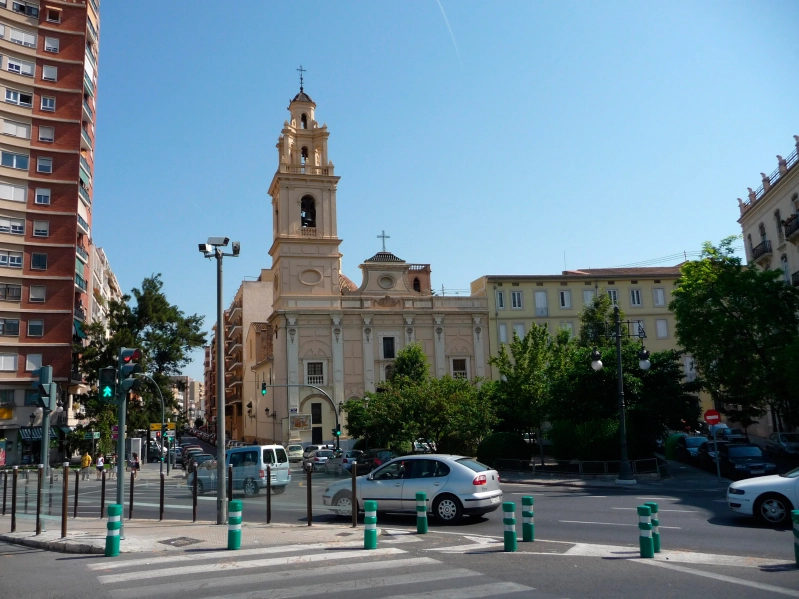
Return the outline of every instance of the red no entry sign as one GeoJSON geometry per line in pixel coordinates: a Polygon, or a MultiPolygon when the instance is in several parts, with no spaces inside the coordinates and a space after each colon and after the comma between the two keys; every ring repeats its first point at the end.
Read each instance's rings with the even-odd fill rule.
{"type": "Polygon", "coordinates": [[[707,410],[704,415],[704,419],[707,424],[712,425],[720,423],[720,413],[715,410],[707,410]]]}

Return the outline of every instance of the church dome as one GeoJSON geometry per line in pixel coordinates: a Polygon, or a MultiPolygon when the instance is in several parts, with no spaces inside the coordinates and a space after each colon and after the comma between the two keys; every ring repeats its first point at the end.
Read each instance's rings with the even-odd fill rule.
{"type": "Polygon", "coordinates": [[[304,102],[313,103],[313,100],[304,92],[302,88],[301,88],[300,92],[292,99],[292,102],[304,102]]]}

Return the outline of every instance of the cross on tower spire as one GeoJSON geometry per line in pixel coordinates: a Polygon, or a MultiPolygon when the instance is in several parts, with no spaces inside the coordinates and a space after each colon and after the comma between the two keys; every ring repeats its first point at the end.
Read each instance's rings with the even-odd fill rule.
{"type": "Polygon", "coordinates": [[[303,68],[301,64],[300,66],[297,70],[300,74],[300,91],[303,92],[303,82],[304,84],[303,77],[303,73],[308,71],[304,69],[303,68]]]}
{"type": "Polygon", "coordinates": [[[391,237],[387,235],[386,235],[384,230],[382,230],[382,234],[377,236],[377,238],[381,238],[382,240],[382,251],[386,253],[386,247],[385,240],[391,237]]]}

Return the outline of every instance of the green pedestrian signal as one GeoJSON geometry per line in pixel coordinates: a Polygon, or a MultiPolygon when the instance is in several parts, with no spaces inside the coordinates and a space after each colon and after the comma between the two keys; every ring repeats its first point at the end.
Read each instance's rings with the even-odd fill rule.
{"type": "Polygon", "coordinates": [[[107,397],[113,397],[113,392],[111,386],[107,386],[103,388],[102,393],[102,397],[106,398],[107,397]]]}
{"type": "Polygon", "coordinates": [[[336,437],[340,437],[341,435],[341,429],[340,424],[337,424],[336,428],[332,430],[334,431],[333,432],[336,437]]]}
{"type": "Polygon", "coordinates": [[[264,397],[267,393],[267,386],[266,382],[262,382],[261,389],[261,393],[264,397]]]}
{"type": "Polygon", "coordinates": [[[100,369],[98,382],[99,396],[101,400],[112,402],[116,401],[116,369],[112,367],[108,367],[100,369]]]}

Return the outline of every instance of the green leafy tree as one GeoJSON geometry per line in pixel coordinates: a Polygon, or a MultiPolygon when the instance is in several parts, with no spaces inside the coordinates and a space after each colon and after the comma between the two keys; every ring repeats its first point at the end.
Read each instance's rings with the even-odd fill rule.
{"type": "Polygon", "coordinates": [[[395,360],[390,374],[388,378],[391,382],[406,381],[410,383],[421,383],[429,378],[429,365],[420,343],[416,342],[409,345],[399,351],[395,360]]]}
{"type": "Polygon", "coordinates": [[[693,356],[698,373],[719,409],[744,426],[752,425],[770,407],[783,427],[798,426],[796,392],[791,383],[795,378],[795,364],[790,368],[788,359],[799,336],[799,290],[781,281],[781,271],[760,269],[744,265],[734,254],[732,245],[738,237],[727,237],[716,248],[708,242],[704,244],[701,259],[684,264],[670,306],[676,317],[676,334],[681,345],[693,356]]]}

